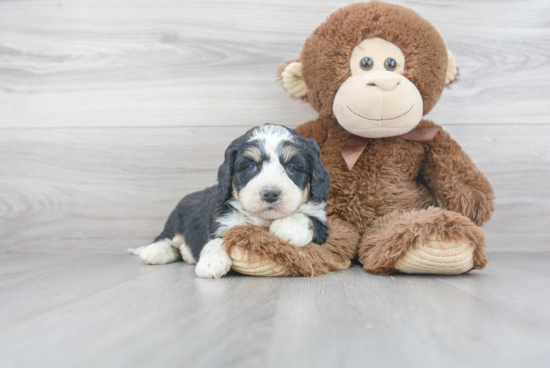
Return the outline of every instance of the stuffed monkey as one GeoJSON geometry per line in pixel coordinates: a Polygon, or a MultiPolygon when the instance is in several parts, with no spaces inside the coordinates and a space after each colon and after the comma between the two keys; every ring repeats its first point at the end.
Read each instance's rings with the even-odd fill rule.
{"type": "Polygon", "coordinates": [[[457,81],[458,70],[453,56],[434,27],[412,10],[396,5],[374,1],[349,5],[333,13],[306,41],[299,59],[289,63],[282,69],[281,78],[285,87],[293,96],[310,104],[319,114],[319,118],[299,126],[297,130],[302,136],[314,138],[321,148],[321,159],[331,175],[332,183],[326,209],[329,220],[329,239],[322,245],[311,244],[301,249],[296,249],[275,237],[265,229],[252,226],[238,227],[226,234],[225,245],[233,259],[235,269],[244,273],[262,275],[311,275],[348,267],[352,258],[357,255],[365,270],[379,274],[398,272],[411,273],[457,274],[483,268],[487,262],[484,250],[485,242],[480,226],[490,219],[493,209],[494,194],[489,182],[449,134],[432,122],[422,118],[435,106],[445,87],[457,81]]]}

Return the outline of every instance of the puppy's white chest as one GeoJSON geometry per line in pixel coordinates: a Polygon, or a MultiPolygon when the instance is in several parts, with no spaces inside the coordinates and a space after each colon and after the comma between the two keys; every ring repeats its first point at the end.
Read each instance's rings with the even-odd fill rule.
{"type": "Polygon", "coordinates": [[[220,237],[224,234],[230,229],[235,226],[245,225],[250,224],[260,226],[270,226],[272,221],[263,219],[257,217],[249,216],[237,210],[227,214],[216,221],[220,224],[215,234],[216,237],[220,237]]]}

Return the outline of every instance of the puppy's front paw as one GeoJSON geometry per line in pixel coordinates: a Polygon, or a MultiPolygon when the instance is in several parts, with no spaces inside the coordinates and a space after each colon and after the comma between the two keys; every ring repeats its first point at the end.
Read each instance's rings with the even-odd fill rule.
{"type": "Polygon", "coordinates": [[[232,262],[228,254],[222,247],[222,239],[214,239],[207,243],[201,252],[201,254],[195,270],[198,277],[205,278],[220,278],[226,274],[230,269],[232,262]]]}
{"type": "Polygon", "coordinates": [[[294,215],[284,218],[276,220],[271,223],[269,231],[281,239],[290,241],[289,243],[297,247],[302,247],[310,243],[313,238],[312,226],[311,222],[307,216],[303,214],[294,214],[294,215]]]}
{"type": "Polygon", "coordinates": [[[162,240],[155,243],[153,243],[144,248],[139,254],[144,263],[153,265],[157,265],[170,263],[174,262],[178,260],[180,256],[178,251],[170,245],[170,243],[166,240],[162,240]]]}

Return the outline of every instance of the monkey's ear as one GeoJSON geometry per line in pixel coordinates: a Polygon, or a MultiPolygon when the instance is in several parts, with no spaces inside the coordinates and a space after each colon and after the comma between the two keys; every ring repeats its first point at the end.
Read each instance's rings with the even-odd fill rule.
{"type": "Polygon", "coordinates": [[[448,56],[447,69],[445,83],[446,86],[450,86],[450,85],[458,80],[457,78],[458,74],[458,69],[455,58],[451,52],[451,51],[447,50],[447,58],[448,56]]]}
{"type": "Polygon", "coordinates": [[[307,87],[303,78],[302,69],[302,63],[298,61],[294,61],[289,63],[283,70],[281,74],[281,78],[284,86],[287,91],[291,93],[294,97],[299,98],[305,98],[308,91],[307,87]]]}

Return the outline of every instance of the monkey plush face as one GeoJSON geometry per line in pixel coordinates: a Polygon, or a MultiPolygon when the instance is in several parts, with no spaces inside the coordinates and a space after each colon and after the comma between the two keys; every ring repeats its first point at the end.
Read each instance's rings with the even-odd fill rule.
{"type": "Polygon", "coordinates": [[[345,129],[351,133],[362,137],[377,138],[396,136],[406,133],[413,129],[436,104],[445,86],[453,82],[458,72],[454,58],[447,50],[441,36],[431,24],[412,10],[397,5],[373,1],[367,3],[356,3],[340,9],[331,15],[306,41],[299,60],[289,63],[281,74],[284,86],[294,96],[310,103],[321,117],[333,118],[345,129]]]}
{"type": "Polygon", "coordinates": [[[409,132],[419,123],[423,115],[423,106],[422,97],[416,86],[403,75],[405,68],[405,57],[402,51],[395,45],[380,38],[365,39],[353,49],[350,60],[350,67],[351,75],[342,83],[335,96],[333,106],[333,112],[340,125],[353,134],[363,137],[372,138],[379,138],[399,135],[409,132]]]}

